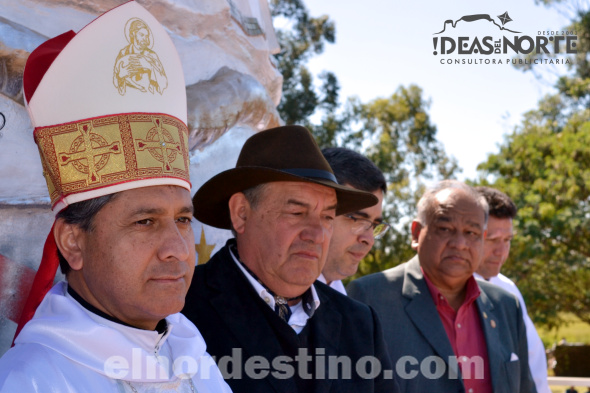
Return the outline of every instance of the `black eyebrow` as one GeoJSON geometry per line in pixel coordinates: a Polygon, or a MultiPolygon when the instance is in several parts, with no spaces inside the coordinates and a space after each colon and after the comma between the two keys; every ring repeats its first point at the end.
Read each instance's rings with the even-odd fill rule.
{"type": "Polygon", "coordinates": [[[436,217],[435,218],[434,222],[451,222],[452,220],[451,218],[447,216],[440,215],[436,217]]]}
{"type": "Polygon", "coordinates": [[[335,205],[329,206],[328,207],[324,209],[324,211],[327,210],[336,210],[337,208],[337,204],[333,204],[335,205]]]}
{"type": "MultiPolygon", "coordinates": [[[[358,212],[349,213],[349,215],[359,216],[366,219],[369,219],[369,215],[367,213],[360,211],[356,211],[358,212]]],[[[377,218],[372,222],[382,223],[383,222],[383,218],[381,217],[377,218]]]]}
{"type": "MultiPolygon", "coordinates": [[[[435,222],[442,222],[446,223],[454,221],[453,220],[451,217],[443,215],[439,215],[441,216],[436,217],[434,221],[435,222]]],[[[482,227],[479,223],[472,221],[468,221],[467,224],[468,225],[473,228],[482,229],[482,227]]]]}
{"type": "MultiPolygon", "coordinates": [[[[130,216],[145,215],[159,215],[164,214],[165,210],[164,208],[140,207],[130,213],[130,216]]],[[[194,212],[194,208],[192,204],[190,205],[186,205],[181,208],[178,212],[180,214],[189,213],[192,215],[194,212]]]]}
{"type": "MultiPolygon", "coordinates": [[[[287,202],[287,204],[295,205],[303,207],[309,209],[311,205],[307,203],[302,202],[294,199],[289,199],[287,202]]],[[[337,204],[334,204],[334,205],[327,207],[323,210],[334,210],[337,208],[337,204]]]]}
{"type": "Polygon", "coordinates": [[[482,229],[482,227],[479,223],[473,222],[467,222],[468,225],[472,227],[474,227],[478,229],[482,229]]]}
{"type": "Polygon", "coordinates": [[[182,207],[179,211],[180,214],[189,213],[192,215],[194,214],[194,207],[191,203],[191,205],[186,205],[182,207]]]}
{"type": "Polygon", "coordinates": [[[140,207],[135,210],[131,211],[130,215],[132,216],[141,215],[158,215],[163,213],[165,209],[161,208],[140,207]]]}

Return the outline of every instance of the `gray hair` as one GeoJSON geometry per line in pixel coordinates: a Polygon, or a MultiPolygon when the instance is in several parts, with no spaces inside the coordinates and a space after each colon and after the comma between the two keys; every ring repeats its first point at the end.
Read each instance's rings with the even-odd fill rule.
{"type": "MultiPolygon", "coordinates": [[[[256,209],[258,206],[267,187],[269,183],[264,183],[251,187],[243,191],[242,192],[250,205],[252,209],[256,209]]],[[[233,226],[233,222],[230,230],[234,238],[238,236],[233,226]]]]}
{"type": "MultiPolygon", "coordinates": [[[[99,211],[108,203],[114,199],[117,194],[115,193],[71,204],[56,214],[56,219],[63,219],[65,223],[76,225],[86,232],[90,232],[94,229],[93,222],[94,218],[99,211]]],[[[58,249],[57,251],[61,271],[65,276],[70,272],[71,268],[65,258],[58,249]]]]}
{"type": "Polygon", "coordinates": [[[489,207],[485,197],[480,194],[472,187],[464,183],[457,180],[442,180],[434,185],[433,187],[427,189],[420,199],[417,206],[417,221],[424,226],[428,225],[429,218],[431,217],[434,212],[436,200],[436,195],[440,192],[447,189],[457,189],[462,190],[468,194],[474,201],[474,202],[484,210],[484,230],[487,226],[489,211],[489,207]]]}

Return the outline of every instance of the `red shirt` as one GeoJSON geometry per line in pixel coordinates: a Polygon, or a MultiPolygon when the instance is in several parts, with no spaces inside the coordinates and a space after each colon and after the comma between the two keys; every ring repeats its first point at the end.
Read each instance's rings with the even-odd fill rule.
{"type": "Polygon", "coordinates": [[[468,393],[493,393],[488,356],[487,347],[476,301],[480,294],[480,290],[474,278],[470,277],[466,284],[465,300],[456,312],[441,293],[424,273],[424,277],[439,315],[457,359],[466,391],[468,393]]]}

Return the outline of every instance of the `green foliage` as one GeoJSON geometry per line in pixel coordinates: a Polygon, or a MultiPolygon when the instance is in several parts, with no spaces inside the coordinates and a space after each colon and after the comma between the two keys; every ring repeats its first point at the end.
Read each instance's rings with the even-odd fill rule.
{"type": "MultiPolygon", "coordinates": [[[[567,56],[571,62],[567,66],[569,71],[568,75],[563,75],[559,77],[555,86],[565,103],[576,110],[590,105],[590,59],[587,55],[590,51],[590,14],[588,11],[590,4],[587,0],[573,0],[569,1],[561,0],[537,0],[536,2],[555,8],[556,12],[570,16],[571,22],[568,26],[566,26],[561,30],[575,31],[578,38],[576,47],[577,53],[564,55],[565,51],[565,45],[560,46],[561,52],[560,57],[567,56]]],[[[531,62],[527,64],[516,64],[515,67],[525,71],[533,72],[538,78],[543,78],[543,74],[539,71],[547,67],[535,67],[531,62]]],[[[516,56],[521,58],[534,59],[556,58],[555,54],[536,53],[534,51],[528,55],[516,56]]]]}
{"type": "Polygon", "coordinates": [[[281,50],[276,56],[279,70],[283,77],[283,96],[278,108],[279,113],[286,124],[309,124],[308,118],[319,108],[324,107],[330,109],[337,103],[339,86],[335,74],[326,71],[321,77],[323,84],[319,89],[314,84],[314,77],[306,66],[310,58],[323,52],[325,43],[335,43],[335,24],[325,15],[315,18],[310,16],[302,0],[270,0],[272,18],[281,18],[290,23],[290,28],[275,29],[281,50]]]}
{"type": "MultiPolygon", "coordinates": [[[[578,53],[569,55],[571,63],[567,74],[559,77],[555,85],[557,93],[546,97],[539,102],[538,108],[527,113],[522,123],[511,135],[507,136],[498,153],[490,156],[479,168],[482,175],[479,182],[485,184],[489,183],[509,194],[520,208],[515,224],[516,233],[508,263],[503,269],[504,273],[515,280],[524,296],[530,315],[536,323],[550,329],[565,325],[564,314],[571,313],[585,323],[590,323],[590,193],[590,56],[590,6],[576,1],[568,2],[552,0],[545,0],[541,3],[570,11],[571,23],[564,30],[576,30],[578,37],[578,53]]],[[[532,56],[545,57],[550,55],[540,54],[532,56]]]]}
{"type": "Polygon", "coordinates": [[[514,239],[509,262],[504,268],[503,272],[514,279],[522,292],[532,317],[537,323],[550,327],[562,325],[560,313],[571,312],[583,321],[590,324],[590,207],[588,203],[590,196],[590,110],[578,111],[566,119],[561,117],[559,96],[545,98],[540,104],[539,108],[526,114],[522,125],[507,137],[498,154],[492,155],[479,168],[492,185],[510,195],[520,209],[514,224],[517,235],[514,239]]]}
{"type": "Polygon", "coordinates": [[[587,323],[581,321],[573,314],[567,313],[559,316],[564,321],[564,325],[558,328],[548,329],[544,327],[537,330],[545,348],[550,348],[563,339],[570,343],[582,343],[590,345],[590,330],[588,327],[587,323]]]}
{"type": "Polygon", "coordinates": [[[339,85],[336,76],[330,72],[320,73],[318,85],[305,65],[311,56],[321,54],[325,43],[333,43],[335,39],[335,25],[327,16],[311,18],[301,0],[271,0],[272,16],[292,22],[290,28],[276,29],[282,50],[277,57],[279,69],[284,77],[283,97],[278,109],[285,124],[302,124],[310,129],[321,147],[334,146],[345,146],[365,154],[383,171],[389,185],[389,190],[385,198],[384,218],[394,226],[384,239],[380,240],[360,266],[358,276],[383,270],[409,260],[414,254],[410,246],[410,223],[415,214],[416,203],[423,190],[425,180],[448,178],[458,171],[457,162],[447,157],[442,146],[436,138],[436,128],[431,122],[428,114],[429,102],[423,98],[421,89],[416,85],[401,86],[389,97],[375,99],[363,104],[358,98],[350,98],[342,108],[339,102],[339,85]],[[314,114],[321,114],[319,125],[309,119],[314,114]]]}
{"type": "Polygon", "coordinates": [[[451,177],[459,170],[455,160],[447,157],[441,144],[436,138],[436,128],[431,122],[428,114],[429,102],[423,99],[422,90],[417,86],[411,85],[407,87],[401,86],[388,98],[377,98],[364,104],[355,98],[349,99],[343,114],[333,122],[340,127],[328,132],[321,125],[313,128],[321,137],[319,142],[325,146],[344,146],[363,153],[382,170],[388,183],[388,190],[384,202],[384,219],[394,225],[385,238],[377,242],[370,253],[360,265],[356,277],[386,269],[409,260],[415,253],[411,248],[410,224],[415,214],[416,204],[424,189],[424,181],[451,177]]]}

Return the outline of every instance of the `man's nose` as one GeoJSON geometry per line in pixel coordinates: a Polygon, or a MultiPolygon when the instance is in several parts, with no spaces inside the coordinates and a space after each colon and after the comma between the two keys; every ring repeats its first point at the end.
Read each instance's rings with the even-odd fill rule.
{"type": "Polygon", "coordinates": [[[458,249],[463,249],[467,248],[468,244],[467,240],[466,235],[460,232],[456,232],[452,237],[450,243],[452,246],[458,249]]]}
{"type": "Polygon", "coordinates": [[[183,232],[178,226],[175,221],[172,220],[164,225],[160,238],[160,246],[158,251],[159,259],[163,261],[172,259],[179,260],[187,260],[190,254],[190,247],[191,245],[183,232]]]}
{"type": "Polygon", "coordinates": [[[375,241],[374,235],[373,234],[374,230],[373,226],[370,226],[370,227],[366,229],[359,233],[358,238],[359,241],[372,247],[375,241]]]}
{"type": "Polygon", "coordinates": [[[323,243],[327,236],[331,236],[332,231],[330,226],[329,228],[322,222],[322,218],[318,216],[314,216],[310,215],[306,220],[305,227],[301,233],[302,240],[311,241],[317,244],[323,243]]]}

